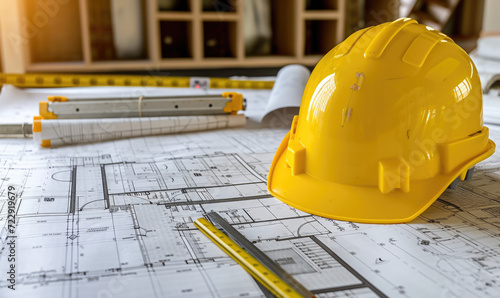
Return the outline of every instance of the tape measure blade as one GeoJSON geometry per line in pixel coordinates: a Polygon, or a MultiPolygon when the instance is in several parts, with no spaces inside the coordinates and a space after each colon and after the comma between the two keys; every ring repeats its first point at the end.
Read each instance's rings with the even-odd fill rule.
{"type": "MultiPolygon", "coordinates": [[[[242,252],[244,255],[243,248],[239,254],[236,251],[229,249],[225,244],[226,241],[233,241],[228,238],[226,240],[222,240],[221,237],[215,234],[208,228],[206,222],[200,225],[195,222],[195,226],[199,228],[204,234],[218,246],[227,254],[248,272],[254,278],[261,284],[265,286],[272,294],[278,297],[286,297],[275,283],[274,283],[272,278],[266,278],[264,274],[260,274],[256,268],[247,262],[244,257],[241,256],[242,252]]],[[[199,219],[198,221],[205,220],[203,219],[199,219]]],[[[274,280],[278,279],[276,277],[274,280]]]]}
{"type": "Polygon", "coordinates": [[[286,283],[237,244],[205,219],[201,218],[194,222],[194,225],[223,250],[227,254],[263,285],[274,295],[278,297],[304,297],[297,292],[286,283]]]}
{"type": "Polygon", "coordinates": [[[240,245],[268,268],[274,273],[281,279],[290,285],[302,295],[306,297],[311,297],[314,295],[309,291],[299,282],[290,274],[287,272],[279,265],[271,259],[263,252],[259,249],[234,228],[217,213],[215,212],[207,213],[208,217],[223,229],[233,240],[240,245]]]}

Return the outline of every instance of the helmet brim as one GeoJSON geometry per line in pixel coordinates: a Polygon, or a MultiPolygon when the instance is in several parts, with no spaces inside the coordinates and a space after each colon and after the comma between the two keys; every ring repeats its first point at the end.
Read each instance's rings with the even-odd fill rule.
{"type": "Polygon", "coordinates": [[[493,154],[495,149],[495,143],[489,140],[485,151],[481,154],[450,173],[443,174],[427,179],[410,181],[410,192],[395,190],[387,194],[381,193],[378,187],[370,187],[347,185],[321,180],[311,176],[305,172],[297,175],[293,175],[290,167],[286,165],[286,154],[290,133],[288,133],[280,145],[270,168],[267,187],[271,194],[285,203],[293,207],[308,213],[332,219],[365,223],[399,223],[408,222],[414,219],[429,207],[447,188],[456,178],[479,162],[487,158],[493,154]]]}

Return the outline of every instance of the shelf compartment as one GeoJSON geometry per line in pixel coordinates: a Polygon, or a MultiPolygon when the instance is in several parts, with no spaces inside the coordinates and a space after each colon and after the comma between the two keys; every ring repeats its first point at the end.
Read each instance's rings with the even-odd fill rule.
{"type": "Polygon", "coordinates": [[[83,61],[82,37],[81,32],[79,6],[78,1],[70,1],[62,5],[55,3],[45,3],[35,0],[27,0],[24,2],[25,28],[26,36],[28,40],[28,53],[31,63],[38,63],[68,61],[83,61]]]}
{"type": "Polygon", "coordinates": [[[161,11],[170,11],[174,12],[179,11],[183,12],[187,11],[191,11],[191,1],[181,0],[157,0],[158,6],[158,10],[161,11]]]}
{"type": "Polygon", "coordinates": [[[203,52],[205,58],[236,58],[237,54],[237,22],[219,21],[203,21],[203,52]]]}
{"type": "Polygon", "coordinates": [[[338,8],[338,0],[306,0],[305,3],[305,10],[337,10],[338,8]]]}
{"type": "Polygon", "coordinates": [[[333,20],[305,20],[305,55],[324,55],[329,51],[336,45],[337,41],[337,21],[333,20]]]}
{"type": "Polygon", "coordinates": [[[192,39],[192,22],[188,21],[160,21],[161,55],[162,58],[193,58],[192,39]]]}
{"type": "Polygon", "coordinates": [[[295,47],[296,33],[294,23],[294,19],[290,17],[294,15],[296,6],[293,2],[282,0],[274,1],[263,1],[259,3],[254,3],[254,5],[247,5],[247,1],[243,6],[243,10],[254,10],[254,12],[250,11],[245,11],[244,16],[249,18],[249,20],[243,20],[243,25],[254,29],[246,32],[244,28],[245,56],[248,57],[285,56],[296,56],[296,45],[295,47]]]}
{"type": "Polygon", "coordinates": [[[147,29],[145,23],[145,1],[140,1],[114,2],[115,7],[110,0],[87,0],[88,7],[89,29],[89,34],[91,47],[91,61],[134,60],[147,59],[147,41],[146,43],[147,29]],[[123,8],[129,8],[127,11],[123,8]]]}
{"type": "Polygon", "coordinates": [[[111,17],[111,4],[109,0],[100,1],[92,0],[88,0],[89,35],[90,39],[91,56],[93,61],[113,60],[116,59],[115,45],[113,39],[113,27],[111,17]]]}
{"type": "Polygon", "coordinates": [[[235,0],[203,0],[202,3],[202,11],[215,12],[222,14],[229,12],[235,12],[237,9],[237,1],[235,0]]]}

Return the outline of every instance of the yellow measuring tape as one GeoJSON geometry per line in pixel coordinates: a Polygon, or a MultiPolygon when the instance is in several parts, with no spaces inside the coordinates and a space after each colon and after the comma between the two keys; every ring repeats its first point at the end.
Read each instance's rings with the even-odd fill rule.
{"type": "Polygon", "coordinates": [[[258,260],[246,251],[208,221],[204,218],[200,218],[193,223],[199,229],[230,256],[238,263],[260,283],[266,287],[271,293],[278,297],[304,297],[296,291],[296,290],[286,283],[274,273],[265,266],[258,260]]]}
{"type": "MultiPolygon", "coordinates": [[[[196,80],[193,83],[193,78],[189,77],[179,77],[140,75],[82,74],[10,74],[0,73],[0,86],[4,84],[10,84],[18,87],[29,88],[64,87],[104,86],[133,86],[156,87],[183,87],[187,88],[192,87],[196,80]]],[[[234,80],[223,78],[206,78],[200,77],[200,83],[204,85],[208,79],[208,88],[243,89],[272,89],[274,82],[270,81],[234,80]]]]}

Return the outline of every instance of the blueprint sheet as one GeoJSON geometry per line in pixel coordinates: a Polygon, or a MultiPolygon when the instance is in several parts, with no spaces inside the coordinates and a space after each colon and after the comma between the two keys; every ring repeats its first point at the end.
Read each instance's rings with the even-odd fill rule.
{"type": "MultiPolygon", "coordinates": [[[[479,166],[472,180],[444,193],[431,207],[415,220],[407,224],[383,225],[360,224],[326,219],[310,215],[290,207],[269,195],[266,189],[266,177],[273,156],[286,131],[278,129],[229,129],[207,132],[138,138],[44,150],[27,139],[10,140],[0,139],[0,245],[0,297],[41,297],[66,298],[101,297],[265,297],[258,284],[245,271],[193,226],[193,221],[210,211],[216,211],[256,245],[319,297],[373,297],[380,293],[393,297],[500,297],[500,155],[496,154],[479,166]],[[8,259],[7,193],[9,185],[16,188],[16,291],[10,289],[6,273],[11,263],[8,259]]],[[[491,126],[492,139],[500,141],[500,131],[491,126]]]]}

